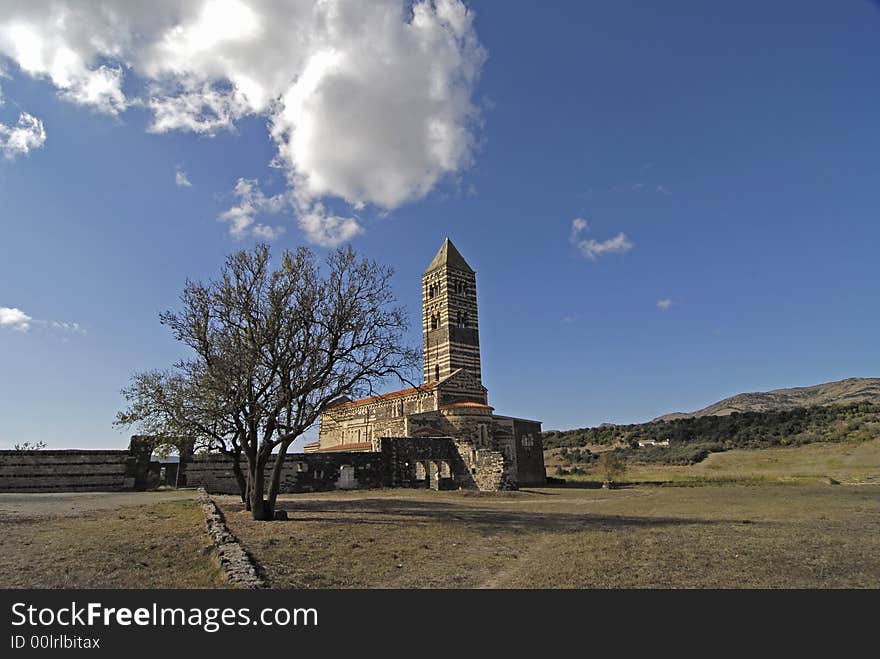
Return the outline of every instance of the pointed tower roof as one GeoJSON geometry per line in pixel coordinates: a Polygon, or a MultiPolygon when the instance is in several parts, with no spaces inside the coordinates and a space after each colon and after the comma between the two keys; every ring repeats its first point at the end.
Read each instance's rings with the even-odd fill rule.
{"type": "Polygon", "coordinates": [[[426,270],[425,274],[433,270],[444,266],[472,273],[474,272],[448,237],[444,241],[441,247],[426,270]]]}

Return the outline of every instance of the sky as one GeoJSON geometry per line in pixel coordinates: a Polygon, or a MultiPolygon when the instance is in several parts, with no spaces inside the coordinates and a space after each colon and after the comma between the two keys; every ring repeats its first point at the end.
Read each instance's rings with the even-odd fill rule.
{"type": "Polygon", "coordinates": [[[724,3],[609,0],[500,3],[478,0],[339,2],[224,0],[88,3],[0,0],[0,448],[43,440],[49,448],[124,448],[132,431],[112,427],[127,381],[135,371],[167,367],[187,353],[158,321],[159,312],[176,308],[185,280],[213,278],[228,254],[266,240],[276,253],[305,244],[322,256],[340,244],[394,268],[394,292],[411,315],[410,343],[420,346],[420,276],[447,235],[476,271],[484,381],[497,413],[542,420],[545,430],[645,421],[668,412],[693,410],[736,393],[880,375],[880,216],[880,5],[864,0],[789,0],[724,3]]]}

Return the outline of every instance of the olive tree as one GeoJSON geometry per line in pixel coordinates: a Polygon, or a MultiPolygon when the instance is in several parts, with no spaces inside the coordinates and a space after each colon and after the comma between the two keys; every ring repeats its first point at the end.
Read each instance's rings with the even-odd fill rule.
{"type": "Polygon", "coordinates": [[[135,374],[132,386],[123,392],[131,406],[119,415],[118,421],[132,423],[152,419],[167,436],[188,429],[214,449],[241,453],[245,463],[245,493],[254,520],[273,519],[283,465],[288,447],[314,425],[328,404],[341,397],[369,394],[376,384],[394,375],[404,382],[418,363],[419,353],[405,345],[406,317],[390,289],[391,269],[357,256],[350,247],[334,250],[321,267],[308,247],[285,252],[273,269],[268,246],[261,245],[228,257],[217,279],[206,282],[186,281],[179,310],[162,313],[160,319],[178,340],[190,348],[193,355],[176,363],[170,371],[135,374]],[[158,415],[150,416],[160,392],[170,397],[158,415]],[[141,395],[153,386],[156,393],[141,395]]]}

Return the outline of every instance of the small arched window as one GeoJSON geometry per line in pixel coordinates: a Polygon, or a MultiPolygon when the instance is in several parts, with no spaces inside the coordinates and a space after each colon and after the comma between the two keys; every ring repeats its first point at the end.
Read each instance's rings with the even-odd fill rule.
{"type": "Polygon", "coordinates": [[[432,314],[430,322],[430,327],[433,331],[433,329],[438,329],[439,325],[439,315],[437,314],[432,314]]]}
{"type": "Polygon", "coordinates": [[[435,381],[439,381],[440,377],[440,372],[439,365],[435,365],[434,370],[435,377],[435,381]]]}

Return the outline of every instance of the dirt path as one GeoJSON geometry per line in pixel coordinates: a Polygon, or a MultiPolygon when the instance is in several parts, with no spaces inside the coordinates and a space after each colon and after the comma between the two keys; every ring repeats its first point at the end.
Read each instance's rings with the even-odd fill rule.
{"type": "Polygon", "coordinates": [[[478,586],[481,589],[493,589],[505,587],[505,581],[512,577],[527,567],[534,561],[546,560],[547,550],[554,541],[559,539],[552,534],[546,533],[541,536],[538,540],[530,545],[526,553],[520,555],[518,560],[510,561],[508,565],[478,586]]]}

